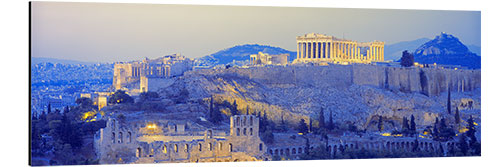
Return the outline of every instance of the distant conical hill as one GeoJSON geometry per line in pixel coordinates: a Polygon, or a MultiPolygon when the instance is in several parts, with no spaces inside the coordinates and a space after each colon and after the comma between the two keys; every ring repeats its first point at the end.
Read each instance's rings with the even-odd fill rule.
{"type": "Polygon", "coordinates": [[[457,38],[450,34],[442,33],[435,38],[425,43],[415,50],[414,55],[415,62],[423,64],[434,64],[432,63],[447,65],[458,65],[466,67],[472,69],[477,69],[481,68],[481,63],[480,58],[477,54],[473,53],[457,38]]]}
{"type": "Polygon", "coordinates": [[[276,54],[283,54],[287,53],[290,54],[289,61],[293,61],[295,58],[296,52],[289,51],[282,48],[272,46],[255,44],[245,44],[243,45],[239,45],[219,51],[215,53],[202,57],[198,59],[199,65],[206,66],[210,66],[221,65],[230,63],[234,61],[242,61],[249,60],[250,55],[259,53],[260,52],[271,54],[271,55],[276,54]]]}

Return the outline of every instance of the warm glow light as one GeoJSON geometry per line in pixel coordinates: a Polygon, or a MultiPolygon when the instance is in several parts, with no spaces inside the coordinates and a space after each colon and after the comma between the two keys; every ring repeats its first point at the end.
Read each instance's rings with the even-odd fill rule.
{"type": "Polygon", "coordinates": [[[95,121],[95,117],[97,113],[96,111],[90,111],[83,113],[83,115],[81,116],[81,120],[88,122],[90,122],[95,121]]]}
{"type": "Polygon", "coordinates": [[[303,133],[298,133],[298,135],[303,135],[303,133]]]}
{"type": "Polygon", "coordinates": [[[385,136],[391,136],[391,133],[383,133],[380,135],[385,136]]]}
{"type": "Polygon", "coordinates": [[[147,127],[149,129],[155,129],[156,127],[156,125],[154,124],[148,124],[147,127]]]}

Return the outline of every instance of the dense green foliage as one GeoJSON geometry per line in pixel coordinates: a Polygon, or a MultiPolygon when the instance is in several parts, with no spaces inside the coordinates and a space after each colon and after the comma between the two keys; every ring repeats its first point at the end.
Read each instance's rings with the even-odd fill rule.
{"type": "Polygon", "coordinates": [[[113,104],[130,103],[134,103],[134,101],[132,97],[131,97],[122,90],[118,90],[115,92],[109,97],[108,102],[109,104],[113,104]]]}
{"type": "Polygon", "coordinates": [[[413,66],[414,62],[414,58],[413,54],[410,53],[406,50],[404,50],[402,55],[400,65],[401,63],[401,66],[405,67],[409,67],[413,66]]]}

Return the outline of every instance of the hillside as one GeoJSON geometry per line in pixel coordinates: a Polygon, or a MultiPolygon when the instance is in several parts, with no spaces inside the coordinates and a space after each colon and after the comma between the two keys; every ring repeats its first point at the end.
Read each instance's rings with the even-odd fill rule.
{"type": "MultiPolygon", "coordinates": [[[[372,119],[382,115],[387,122],[387,129],[399,128],[403,117],[415,116],[418,126],[422,128],[432,124],[436,117],[444,117],[452,121],[453,115],[446,114],[446,92],[438,93],[434,96],[427,96],[419,92],[408,92],[400,88],[382,88],[370,85],[360,84],[352,84],[350,78],[340,75],[352,70],[347,66],[335,66],[329,67],[262,67],[243,69],[234,68],[226,69],[211,69],[189,72],[184,77],[175,78],[173,84],[158,93],[163,97],[179,97],[187,93],[191,106],[175,110],[184,111],[206,111],[210,96],[214,97],[215,102],[223,105],[224,101],[231,103],[236,102],[240,111],[245,111],[248,105],[250,114],[265,112],[270,119],[277,123],[284,119],[286,123],[293,127],[297,125],[300,119],[312,119],[317,120],[319,111],[323,108],[327,119],[331,111],[335,122],[345,125],[350,124],[362,129],[375,130],[377,125],[372,123],[372,119]],[[194,102],[201,102],[198,107],[194,102]],[[292,73],[296,77],[289,77],[292,73]]],[[[467,110],[463,107],[460,107],[464,121],[471,114],[480,122],[480,88],[452,93],[452,106],[461,106],[463,99],[469,99],[473,101],[472,110],[467,110]]],[[[404,74],[390,72],[388,78],[400,78],[404,74]]],[[[429,71],[429,75],[441,76],[440,71],[429,71]]],[[[429,80],[429,85],[436,85],[441,80],[429,80]]],[[[404,84],[402,82],[394,85],[404,84]]],[[[440,78],[428,76],[430,78],[440,78]]]]}
{"type": "Polygon", "coordinates": [[[481,69],[481,58],[477,54],[473,53],[456,37],[450,34],[442,33],[434,38],[433,40],[427,42],[415,50],[414,55],[415,61],[424,64],[432,64],[434,63],[448,65],[458,65],[466,67],[473,69],[481,69]]]}
{"type": "Polygon", "coordinates": [[[271,54],[283,54],[287,53],[290,54],[289,60],[292,61],[296,58],[296,52],[289,51],[281,48],[266,45],[252,44],[245,44],[243,45],[239,45],[225,49],[209,55],[202,57],[198,59],[198,65],[205,66],[212,66],[228,64],[234,62],[232,61],[238,62],[241,64],[246,64],[243,62],[249,60],[251,54],[256,54],[260,52],[271,54]]]}

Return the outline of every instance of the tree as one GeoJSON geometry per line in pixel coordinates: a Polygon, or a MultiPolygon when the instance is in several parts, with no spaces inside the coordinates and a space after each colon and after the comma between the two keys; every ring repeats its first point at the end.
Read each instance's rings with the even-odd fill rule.
{"type": "Polygon", "coordinates": [[[410,128],[408,119],[405,117],[403,117],[403,118],[402,133],[406,135],[409,134],[410,128]]]}
{"type": "Polygon", "coordinates": [[[459,139],[458,146],[460,150],[460,152],[464,155],[462,156],[467,156],[467,155],[469,151],[469,143],[467,143],[466,136],[463,134],[461,134],[459,139]]]}
{"type": "Polygon", "coordinates": [[[214,123],[218,123],[222,120],[222,116],[220,111],[219,108],[220,107],[214,106],[213,97],[210,97],[210,101],[209,112],[208,117],[210,121],[214,123]]]}
{"type": "Polygon", "coordinates": [[[451,114],[451,92],[450,87],[448,87],[448,91],[447,104],[447,108],[448,114],[451,114]]]}
{"type": "MultiPolygon", "coordinates": [[[[269,128],[267,127],[270,127],[270,124],[267,118],[266,112],[264,112],[263,116],[260,118],[259,118],[259,130],[262,134],[263,133],[269,128]]],[[[260,115],[261,112],[259,112],[259,117],[260,117],[261,113],[260,115]]],[[[270,128],[268,129],[271,130],[270,128]]]]}
{"type": "Polygon", "coordinates": [[[47,109],[47,113],[52,113],[51,108],[51,104],[49,102],[47,109]]]}
{"type": "Polygon", "coordinates": [[[382,116],[379,116],[378,125],[378,129],[379,131],[383,131],[384,129],[383,120],[382,116]]]}
{"type": "Polygon", "coordinates": [[[108,103],[111,104],[131,103],[135,102],[134,101],[133,98],[128,95],[125,91],[121,90],[117,90],[116,92],[112,94],[108,100],[108,103]]]}
{"type": "Polygon", "coordinates": [[[405,67],[409,67],[413,66],[414,62],[414,58],[413,54],[410,53],[406,50],[404,50],[402,55],[400,65],[401,63],[401,66],[405,67]]]}
{"type": "Polygon", "coordinates": [[[325,127],[325,121],[323,108],[321,107],[319,115],[319,129],[324,129],[325,127]]]}
{"type": "Polygon", "coordinates": [[[212,117],[212,113],[214,112],[214,107],[213,98],[211,95],[210,99],[209,110],[208,117],[211,121],[212,117]]]}
{"type": "Polygon", "coordinates": [[[266,144],[270,144],[274,143],[274,136],[271,130],[270,129],[266,129],[266,130],[262,136],[263,140],[266,144]]]}
{"type": "Polygon", "coordinates": [[[417,137],[416,136],[412,149],[412,151],[415,152],[419,150],[419,142],[417,137]]]}
{"type": "Polygon", "coordinates": [[[328,125],[328,129],[333,130],[334,128],[333,120],[332,111],[330,111],[329,120],[328,125]]]}
{"type": "Polygon", "coordinates": [[[312,133],[313,131],[312,120],[310,117],[309,122],[309,132],[312,133]]]}
{"type": "Polygon", "coordinates": [[[306,124],[304,119],[301,119],[299,124],[298,129],[299,133],[307,134],[308,130],[307,124],[306,124]]]}
{"type": "Polygon", "coordinates": [[[467,127],[468,131],[466,132],[467,138],[468,136],[471,140],[471,143],[476,143],[477,141],[477,139],[475,135],[476,131],[475,127],[474,120],[471,115],[467,121],[467,127]]]}
{"type": "Polygon", "coordinates": [[[231,111],[231,115],[238,115],[237,105],[236,100],[234,100],[230,110],[231,111]]]}
{"type": "Polygon", "coordinates": [[[411,115],[410,126],[410,131],[412,134],[416,134],[416,126],[415,119],[413,115],[411,115]]]}
{"type": "Polygon", "coordinates": [[[212,111],[211,119],[212,119],[211,121],[216,124],[220,123],[223,119],[222,114],[220,111],[220,110],[219,106],[215,106],[214,109],[213,113],[212,111]]]}
{"type": "Polygon", "coordinates": [[[159,94],[158,93],[149,91],[150,92],[142,92],[139,96],[140,101],[147,101],[157,99],[159,98],[159,94]]]}
{"type": "Polygon", "coordinates": [[[75,103],[82,107],[89,107],[93,105],[93,104],[92,100],[86,97],[84,97],[76,99],[75,103]]]}
{"type": "Polygon", "coordinates": [[[309,155],[310,153],[310,142],[308,138],[306,136],[306,141],[304,151],[305,155],[309,155]]]}
{"type": "Polygon", "coordinates": [[[459,112],[458,107],[456,107],[455,118],[455,123],[458,129],[460,129],[460,121],[461,121],[459,112]]]}

